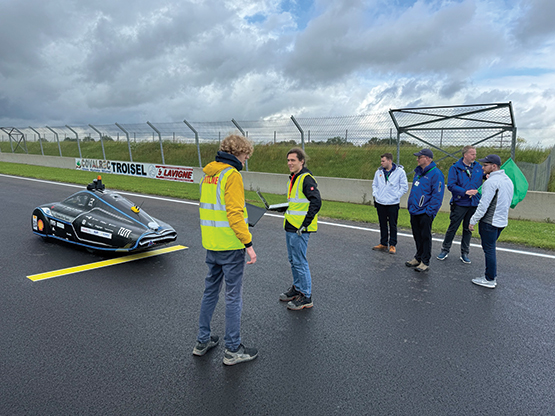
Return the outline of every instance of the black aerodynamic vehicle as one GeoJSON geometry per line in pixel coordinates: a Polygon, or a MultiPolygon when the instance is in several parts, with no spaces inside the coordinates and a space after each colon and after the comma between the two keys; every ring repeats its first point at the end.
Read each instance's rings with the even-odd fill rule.
{"type": "Polygon", "coordinates": [[[175,241],[177,237],[177,233],[170,225],[152,217],[143,210],[121,195],[113,191],[107,191],[99,176],[86,189],[72,195],[63,201],[42,205],[34,209],[32,216],[32,231],[41,237],[58,239],[84,247],[88,249],[117,252],[133,252],[148,249],[175,241]]]}

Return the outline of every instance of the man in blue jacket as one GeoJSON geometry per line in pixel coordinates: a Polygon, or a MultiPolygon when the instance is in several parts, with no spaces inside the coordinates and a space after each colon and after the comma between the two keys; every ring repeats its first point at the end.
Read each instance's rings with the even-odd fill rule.
{"type": "Polygon", "coordinates": [[[415,174],[408,200],[408,210],[410,214],[411,227],[416,246],[416,253],[413,259],[404,263],[408,267],[412,267],[419,272],[425,272],[429,270],[429,265],[431,257],[432,239],[432,223],[442,204],[444,191],[444,175],[439,169],[433,161],[433,152],[429,149],[423,149],[414,154],[417,158],[418,165],[415,170],[415,174]]]}
{"type": "Polygon", "coordinates": [[[480,195],[477,190],[482,184],[483,171],[481,165],[475,161],[476,157],[476,149],[471,146],[465,146],[462,151],[462,157],[449,168],[447,187],[452,194],[450,205],[450,224],[446,233],[442,246],[442,250],[437,257],[438,260],[444,260],[448,257],[453,240],[458,229],[461,223],[463,224],[463,233],[461,243],[461,253],[460,260],[466,264],[470,264],[469,253],[472,233],[469,229],[470,218],[474,215],[480,199],[480,195]]]}

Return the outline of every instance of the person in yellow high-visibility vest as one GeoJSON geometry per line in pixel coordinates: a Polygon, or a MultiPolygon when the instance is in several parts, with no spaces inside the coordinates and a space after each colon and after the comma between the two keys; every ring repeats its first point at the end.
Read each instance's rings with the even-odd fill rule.
{"type": "Polygon", "coordinates": [[[312,279],[306,255],[308,242],[310,234],[317,231],[318,213],[321,207],[321,199],[316,180],[308,169],[304,166],[307,156],[302,148],[292,148],[287,155],[287,163],[291,173],[287,191],[289,205],[284,217],[284,228],[286,232],[286,240],[288,255],[293,277],[293,285],[285,292],[280,295],[279,300],[288,302],[287,308],[291,310],[299,310],[313,307],[312,294],[312,279]]]}
{"type": "Polygon", "coordinates": [[[215,160],[203,168],[205,175],[201,182],[200,221],[203,247],[207,249],[206,260],[209,269],[205,281],[205,287],[200,310],[197,342],[193,350],[194,355],[201,356],[218,344],[220,337],[212,335],[210,325],[213,313],[217,304],[221,285],[225,281],[225,348],[223,364],[232,365],[254,359],[258,353],[257,349],[245,347],[241,342],[242,281],[244,272],[246,254],[250,257],[246,264],[253,264],[258,260],[252,244],[252,236],[248,229],[247,212],[245,206],[244,186],[240,171],[253,152],[253,146],[244,136],[230,135],[222,141],[215,160]]]}

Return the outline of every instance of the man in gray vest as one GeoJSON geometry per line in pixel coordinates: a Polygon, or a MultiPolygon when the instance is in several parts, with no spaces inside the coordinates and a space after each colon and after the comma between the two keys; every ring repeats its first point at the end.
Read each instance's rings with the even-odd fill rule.
{"type": "Polygon", "coordinates": [[[475,213],[470,220],[469,230],[473,231],[476,223],[479,221],[479,232],[481,239],[481,243],[485,257],[485,275],[474,279],[472,279],[472,283],[488,288],[494,289],[497,284],[496,278],[497,274],[496,249],[496,243],[502,230],[508,225],[508,214],[514,191],[514,186],[511,180],[500,167],[502,162],[498,155],[492,154],[484,158],[479,160],[483,165],[483,171],[488,177],[482,187],[482,196],[475,213]]]}

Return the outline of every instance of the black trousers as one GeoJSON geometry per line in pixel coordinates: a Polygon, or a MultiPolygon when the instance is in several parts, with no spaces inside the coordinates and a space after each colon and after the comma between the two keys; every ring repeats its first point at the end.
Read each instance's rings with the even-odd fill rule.
{"type": "Polygon", "coordinates": [[[415,215],[411,215],[410,219],[412,232],[416,247],[415,259],[422,262],[426,265],[429,265],[431,257],[432,239],[432,234],[431,230],[433,221],[433,218],[426,214],[415,215]]]}
{"type": "Polygon", "coordinates": [[[460,206],[455,204],[451,204],[450,213],[450,223],[442,245],[442,250],[449,252],[456,233],[461,223],[463,224],[463,230],[461,242],[461,253],[469,255],[471,236],[472,238],[472,232],[468,229],[470,220],[478,207],[466,206],[460,206]]]}
{"type": "Polygon", "coordinates": [[[375,205],[378,214],[380,230],[380,244],[387,246],[397,246],[397,227],[399,208],[399,204],[389,205],[383,205],[376,202],[375,205]]]}

